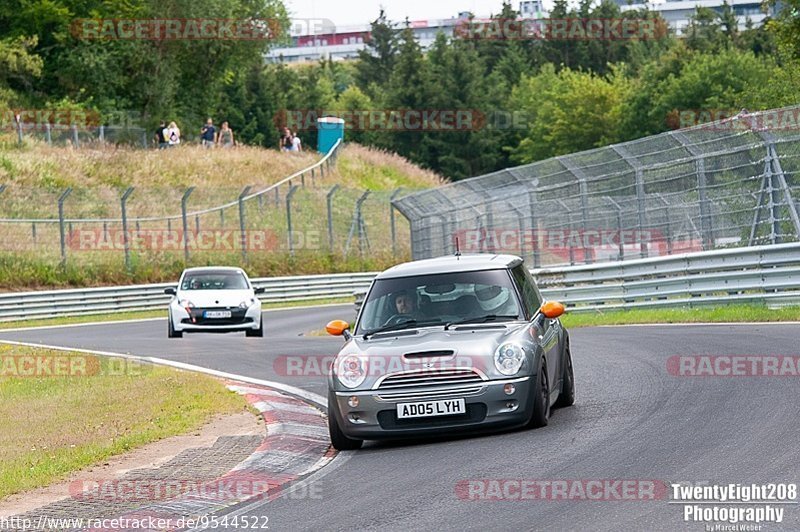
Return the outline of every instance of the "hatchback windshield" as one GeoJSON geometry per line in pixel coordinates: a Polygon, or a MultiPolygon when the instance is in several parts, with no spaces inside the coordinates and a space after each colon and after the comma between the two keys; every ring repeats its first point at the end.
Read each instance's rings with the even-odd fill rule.
{"type": "Polygon", "coordinates": [[[248,289],[248,285],[243,275],[237,272],[219,272],[215,273],[206,273],[186,274],[181,284],[181,290],[187,291],[198,290],[239,290],[248,289]]]}
{"type": "Polygon", "coordinates": [[[383,328],[410,322],[422,325],[444,324],[488,317],[498,320],[522,319],[522,313],[513,284],[507,271],[503,270],[488,270],[490,271],[464,272],[377,280],[371,290],[365,303],[356,334],[366,334],[383,328]]]}

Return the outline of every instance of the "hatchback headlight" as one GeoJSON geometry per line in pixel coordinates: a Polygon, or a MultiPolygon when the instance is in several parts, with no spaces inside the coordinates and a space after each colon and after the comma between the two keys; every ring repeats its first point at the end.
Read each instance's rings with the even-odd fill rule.
{"type": "Polygon", "coordinates": [[[495,352],[494,357],[495,368],[504,375],[511,376],[519,372],[525,359],[525,353],[522,347],[513,343],[506,343],[499,346],[495,352]]]}
{"type": "Polygon", "coordinates": [[[184,308],[188,310],[188,309],[195,308],[195,305],[190,301],[186,299],[182,299],[184,300],[179,300],[179,305],[184,308]]]}
{"type": "Polygon", "coordinates": [[[346,387],[352,389],[358,387],[363,383],[367,376],[366,365],[366,358],[354,355],[347,355],[338,360],[336,366],[336,376],[340,382],[346,387]]]}

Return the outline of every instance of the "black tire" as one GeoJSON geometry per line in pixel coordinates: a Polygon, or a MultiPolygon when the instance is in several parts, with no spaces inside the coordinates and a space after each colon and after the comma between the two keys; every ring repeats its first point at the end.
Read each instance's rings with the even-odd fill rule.
{"type": "Polygon", "coordinates": [[[260,320],[259,326],[260,327],[256,330],[249,329],[245,331],[246,333],[246,337],[263,337],[264,334],[263,329],[263,315],[260,320]]]}
{"type": "Polygon", "coordinates": [[[337,414],[334,410],[333,402],[333,398],[329,398],[328,425],[331,443],[334,448],[341,451],[360,449],[363,443],[363,440],[352,439],[348,437],[342,432],[337,419],[337,414]]]}
{"type": "Polygon", "coordinates": [[[575,383],[572,359],[569,344],[566,345],[565,352],[565,364],[564,373],[562,381],[562,388],[558,399],[555,404],[556,407],[566,407],[573,406],[575,402],[575,383]]]}
{"type": "Polygon", "coordinates": [[[168,318],[168,338],[182,338],[183,336],[183,332],[181,331],[176,331],[174,328],[172,318],[170,315],[168,318]]]}
{"type": "Polygon", "coordinates": [[[528,427],[533,428],[543,427],[548,425],[550,413],[549,386],[546,363],[542,359],[536,376],[536,380],[531,392],[531,398],[533,403],[532,416],[528,423],[528,427]]]}

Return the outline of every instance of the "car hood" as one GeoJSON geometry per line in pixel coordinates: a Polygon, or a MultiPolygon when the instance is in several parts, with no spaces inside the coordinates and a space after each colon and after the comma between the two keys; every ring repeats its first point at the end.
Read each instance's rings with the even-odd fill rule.
{"type": "Polygon", "coordinates": [[[178,300],[186,299],[193,303],[195,307],[236,307],[243,301],[250,301],[254,296],[254,292],[248,288],[241,290],[207,290],[185,291],[179,291],[177,297],[178,300]]]}
{"type": "Polygon", "coordinates": [[[367,379],[360,389],[369,388],[384,374],[406,371],[463,368],[476,369],[490,379],[507,377],[496,371],[493,358],[495,351],[502,343],[515,341],[527,345],[531,345],[530,325],[526,323],[509,323],[503,324],[460,326],[446,331],[441,327],[399,331],[377,335],[366,340],[362,336],[354,337],[341,350],[339,357],[355,354],[365,357],[370,365],[367,379]]]}

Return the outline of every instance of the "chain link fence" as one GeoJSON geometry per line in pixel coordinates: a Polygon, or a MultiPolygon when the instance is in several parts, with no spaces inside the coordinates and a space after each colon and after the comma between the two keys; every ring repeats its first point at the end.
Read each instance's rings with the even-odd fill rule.
{"type": "Polygon", "coordinates": [[[9,131],[20,145],[29,141],[53,146],[79,148],[96,148],[102,146],[123,146],[144,149],[156,147],[153,138],[155,132],[149,132],[140,127],[130,126],[108,126],[104,125],[92,126],[60,125],[48,124],[16,123],[9,131]]]}
{"type": "Polygon", "coordinates": [[[408,257],[410,249],[408,225],[390,204],[403,190],[371,191],[331,185],[327,178],[335,167],[340,146],[336,145],[321,161],[272,185],[240,189],[196,186],[181,190],[173,187],[153,188],[98,187],[79,189],[52,187],[48,189],[0,185],[0,251],[31,255],[54,263],[72,261],[130,263],[143,259],[161,258],[175,260],[240,260],[244,263],[267,256],[282,257],[305,253],[334,255],[345,258],[366,258],[376,253],[399,258],[408,257]]]}
{"type": "Polygon", "coordinates": [[[654,257],[683,252],[796,241],[800,235],[800,220],[798,216],[800,192],[800,106],[742,115],[734,118],[652,136],[630,142],[554,158],[466,180],[399,198],[393,204],[410,221],[412,254],[415,260],[454,253],[457,243],[462,252],[506,252],[524,256],[533,267],[654,257]]]}

